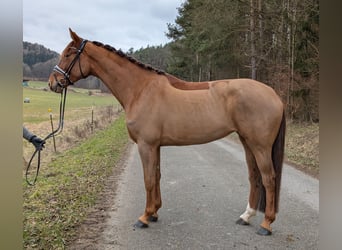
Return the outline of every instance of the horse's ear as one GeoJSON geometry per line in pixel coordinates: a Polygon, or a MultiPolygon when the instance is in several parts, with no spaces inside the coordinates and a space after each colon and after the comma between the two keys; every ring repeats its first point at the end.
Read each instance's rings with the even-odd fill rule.
{"type": "Polygon", "coordinates": [[[81,39],[75,32],[70,29],[72,28],[69,28],[69,32],[72,39],[76,44],[80,41],[81,41],[81,39]]]}

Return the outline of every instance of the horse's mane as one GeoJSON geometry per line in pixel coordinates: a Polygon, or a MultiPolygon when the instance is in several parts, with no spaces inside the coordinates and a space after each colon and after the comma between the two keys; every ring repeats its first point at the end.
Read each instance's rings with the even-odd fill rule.
{"type": "Polygon", "coordinates": [[[103,48],[120,56],[121,57],[126,59],[136,65],[146,70],[154,72],[160,75],[164,75],[172,86],[178,89],[185,90],[198,90],[209,89],[209,87],[208,82],[191,82],[193,83],[186,82],[176,77],[166,73],[164,71],[157,69],[154,68],[150,65],[145,64],[130,56],[120,50],[118,50],[109,45],[104,45],[103,43],[96,41],[91,42],[95,45],[103,48]]]}
{"type": "Polygon", "coordinates": [[[93,41],[91,42],[95,45],[103,48],[114,53],[115,53],[121,57],[125,58],[136,65],[142,68],[147,70],[152,71],[158,74],[164,75],[166,74],[164,71],[157,69],[154,68],[150,65],[145,64],[130,56],[123,52],[123,51],[115,49],[115,48],[109,45],[105,45],[102,43],[97,41],[93,41]]]}

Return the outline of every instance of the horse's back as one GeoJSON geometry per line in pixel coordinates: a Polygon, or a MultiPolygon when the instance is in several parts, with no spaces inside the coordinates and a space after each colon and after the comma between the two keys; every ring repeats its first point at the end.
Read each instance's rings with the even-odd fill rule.
{"type": "Polygon", "coordinates": [[[209,82],[211,89],[221,92],[221,94],[231,96],[239,93],[239,98],[259,98],[261,97],[279,99],[278,95],[275,92],[271,87],[261,82],[252,79],[244,78],[239,79],[230,79],[218,80],[209,82]]]}
{"type": "MultiPolygon", "coordinates": [[[[143,108],[136,114],[140,117],[137,122],[142,125],[137,133],[142,134],[147,134],[160,141],[161,145],[184,145],[204,143],[221,138],[232,132],[236,131],[242,134],[250,134],[257,133],[265,127],[272,129],[278,118],[275,114],[282,108],[273,108],[281,103],[273,90],[265,85],[256,81],[245,79],[229,79],[223,80],[208,82],[208,88],[190,89],[184,90],[168,85],[158,85],[149,91],[157,91],[153,95],[155,105],[151,106],[148,112],[145,112],[146,105],[139,105],[143,108]],[[157,86],[163,86],[158,89],[157,86]]],[[[150,102],[152,93],[149,93],[145,99],[146,102],[150,102]]]]}
{"type": "Polygon", "coordinates": [[[226,80],[222,80],[214,81],[210,82],[210,88],[213,95],[218,98],[225,98],[225,101],[234,106],[234,108],[245,108],[245,111],[255,111],[255,109],[261,109],[258,111],[266,111],[272,109],[272,108],[281,110],[283,106],[282,102],[279,97],[273,89],[265,84],[251,79],[228,79],[226,80]]]}

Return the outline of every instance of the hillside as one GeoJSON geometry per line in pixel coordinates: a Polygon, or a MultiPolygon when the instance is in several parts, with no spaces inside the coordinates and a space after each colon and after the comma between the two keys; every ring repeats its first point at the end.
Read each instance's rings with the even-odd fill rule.
{"type": "Polygon", "coordinates": [[[24,78],[46,80],[53,67],[58,61],[59,57],[58,53],[47,48],[42,45],[35,43],[24,42],[23,43],[23,74],[24,78]]]}
{"type": "Polygon", "coordinates": [[[35,43],[34,44],[27,42],[23,41],[23,60],[24,64],[26,64],[31,67],[36,64],[39,63],[43,63],[48,61],[52,59],[55,59],[59,57],[58,53],[47,48],[46,48],[42,45],[35,43]]]}
{"type": "MultiPolygon", "coordinates": [[[[48,78],[54,66],[58,63],[60,54],[43,46],[37,43],[32,43],[23,41],[23,78],[33,80],[47,81],[48,78]]],[[[106,86],[98,79],[94,77],[88,77],[87,79],[81,80],[76,83],[75,86],[80,88],[91,89],[100,89],[104,92],[109,92],[106,86]]]]}

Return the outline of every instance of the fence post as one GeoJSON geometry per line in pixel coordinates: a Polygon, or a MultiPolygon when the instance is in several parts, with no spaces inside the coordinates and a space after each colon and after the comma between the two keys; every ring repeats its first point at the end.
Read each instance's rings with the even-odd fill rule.
{"type": "Polygon", "coordinates": [[[92,104],[91,120],[91,131],[93,134],[94,126],[94,108],[92,104]]]}
{"type": "MultiPolygon", "coordinates": [[[[50,107],[48,110],[49,113],[51,126],[52,132],[54,131],[53,122],[52,115],[52,111],[50,107]]],[[[53,140],[54,150],[56,153],[56,145],[55,140],[55,136],[53,133],[53,140]]]]}

